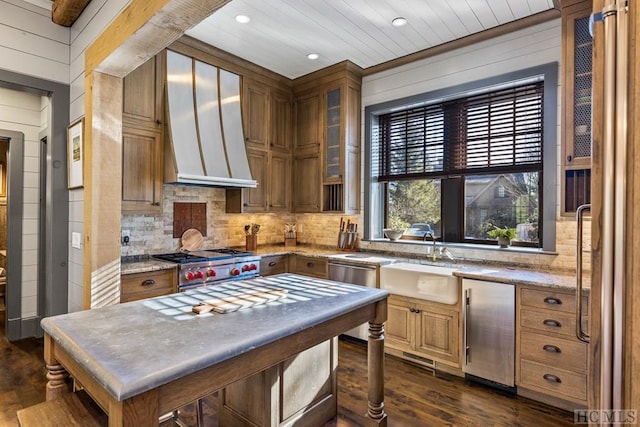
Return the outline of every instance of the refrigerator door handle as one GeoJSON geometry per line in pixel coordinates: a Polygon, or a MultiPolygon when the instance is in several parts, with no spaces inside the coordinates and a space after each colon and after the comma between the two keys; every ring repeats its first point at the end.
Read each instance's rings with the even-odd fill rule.
{"type": "Polygon", "coordinates": [[[590,336],[583,328],[582,315],[583,308],[582,303],[582,260],[583,238],[583,227],[584,213],[591,210],[591,204],[583,204],[577,208],[576,214],[577,228],[577,244],[576,253],[577,261],[576,284],[576,335],[579,340],[589,344],[590,336]]]}
{"type": "Polygon", "coordinates": [[[467,342],[468,330],[469,326],[470,314],[470,299],[471,289],[464,289],[464,296],[465,310],[463,320],[463,340],[465,356],[465,365],[468,365],[470,362],[470,349],[467,342]]]}

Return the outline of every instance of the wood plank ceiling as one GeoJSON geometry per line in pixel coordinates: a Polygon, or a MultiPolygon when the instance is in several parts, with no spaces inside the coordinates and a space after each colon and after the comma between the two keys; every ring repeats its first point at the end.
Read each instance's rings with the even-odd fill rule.
{"type": "Polygon", "coordinates": [[[364,68],[376,65],[554,8],[554,0],[297,0],[233,0],[200,24],[188,31],[188,35],[290,78],[298,77],[347,59],[364,68]],[[408,22],[405,26],[395,27],[390,22],[397,17],[405,17],[408,22]],[[243,25],[233,19],[238,15],[247,15],[251,21],[243,25]],[[307,58],[308,53],[315,53],[320,56],[313,61],[307,58]]]}

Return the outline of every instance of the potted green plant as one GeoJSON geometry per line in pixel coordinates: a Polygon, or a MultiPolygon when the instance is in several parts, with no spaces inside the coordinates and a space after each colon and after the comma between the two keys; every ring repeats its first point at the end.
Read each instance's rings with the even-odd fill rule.
{"type": "Polygon", "coordinates": [[[512,239],[515,238],[516,232],[515,228],[504,227],[504,228],[495,227],[495,228],[487,232],[488,236],[493,238],[497,238],[499,246],[502,248],[507,248],[510,244],[512,239]]]}

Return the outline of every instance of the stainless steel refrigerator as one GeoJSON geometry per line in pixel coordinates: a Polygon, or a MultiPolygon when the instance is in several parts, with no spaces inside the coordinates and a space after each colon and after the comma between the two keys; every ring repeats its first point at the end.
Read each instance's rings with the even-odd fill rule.
{"type": "Polygon", "coordinates": [[[463,371],[466,377],[508,389],[514,387],[515,371],[515,290],[514,285],[467,279],[463,279],[462,283],[463,297],[463,334],[464,350],[463,371]]]}

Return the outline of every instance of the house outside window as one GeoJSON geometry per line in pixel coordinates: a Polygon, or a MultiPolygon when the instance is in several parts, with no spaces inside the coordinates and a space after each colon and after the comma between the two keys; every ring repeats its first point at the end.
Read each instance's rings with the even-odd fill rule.
{"type": "Polygon", "coordinates": [[[545,73],[527,78],[502,82],[449,97],[425,98],[422,103],[410,102],[403,109],[398,102],[390,110],[375,112],[375,106],[367,108],[368,137],[369,195],[369,235],[376,238],[377,227],[406,228],[415,223],[429,223],[440,241],[465,243],[492,243],[487,232],[495,227],[515,228],[519,245],[541,247],[554,238],[555,223],[551,224],[545,238],[545,219],[550,213],[544,210],[545,200],[553,207],[554,195],[543,193],[542,188],[555,180],[545,177],[545,148],[555,147],[555,136],[550,132],[545,132],[545,121],[551,113],[555,114],[555,104],[550,107],[545,98],[554,87],[545,89],[545,84],[554,85],[555,73],[545,73]],[[551,74],[551,81],[546,83],[546,76],[551,74]]]}

